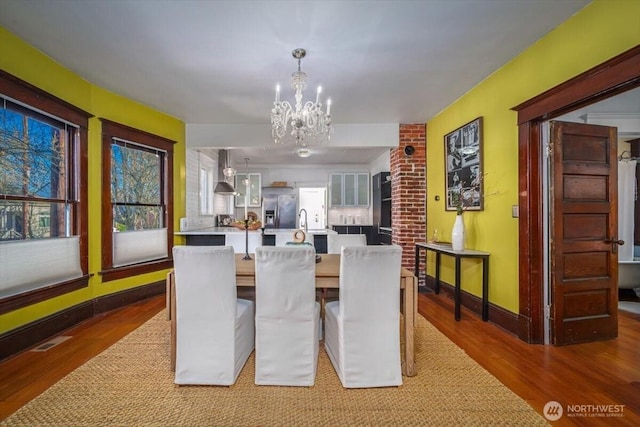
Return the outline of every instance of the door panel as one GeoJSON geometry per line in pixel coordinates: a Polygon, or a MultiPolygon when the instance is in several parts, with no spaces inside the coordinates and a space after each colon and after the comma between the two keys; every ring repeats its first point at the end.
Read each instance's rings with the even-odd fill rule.
{"type": "Polygon", "coordinates": [[[603,214],[576,214],[572,215],[568,215],[563,218],[564,222],[565,238],[577,240],[580,237],[588,239],[606,239],[606,234],[604,231],[607,227],[608,216],[603,214]]]}
{"type": "MultiPolygon", "coordinates": [[[[583,202],[606,202],[608,197],[608,177],[596,176],[586,176],[566,175],[563,177],[564,197],[564,201],[583,202]]],[[[590,170],[586,170],[582,173],[590,173],[590,170]]]]}
{"type": "Polygon", "coordinates": [[[552,298],[551,318],[552,326],[552,343],[560,345],[608,339],[617,337],[617,246],[612,241],[617,241],[617,133],[615,128],[575,123],[551,121],[551,197],[553,204],[551,211],[551,276],[552,298]]]}

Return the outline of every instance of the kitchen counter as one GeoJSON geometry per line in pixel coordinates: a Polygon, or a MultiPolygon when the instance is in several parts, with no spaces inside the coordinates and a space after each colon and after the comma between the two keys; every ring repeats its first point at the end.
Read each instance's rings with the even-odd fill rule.
{"type": "MultiPolygon", "coordinates": [[[[334,231],[329,229],[308,229],[307,234],[317,235],[338,234],[334,231]]],[[[275,234],[280,233],[293,233],[300,229],[265,229],[265,235],[275,234]]]]}
{"type": "MultiPolygon", "coordinates": [[[[173,234],[185,237],[187,245],[195,245],[214,246],[229,245],[229,240],[237,240],[238,237],[243,238],[237,234],[244,234],[245,230],[234,227],[210,227],[201,229],[176,232],[173,234]]],[[[262,245],[271,246],[275,245],[277,234],[285,233],[292,236],[298,229],[264,229],[264,236],[261,229],[256,230],[249,230],[249,241],[259,241],[258,245],[262,245]]],[[[328,229],[309,229],[307,234],[314,236],[314,244],[317,253],[327,253],[327,234],[337,234],[334,230],[328,229]]]]}
{"type": "MultiPolygon", "coordinates": [[[[244,233],[245,230],[234,227],[211,227],[207,228],[191,230],[176,232],[173,234],[178,235],[224,235],[230,233],[244,233]]],[[[259,229],[257,230],[249,230],[250,233],[259,233],[262,231],[259,229]]]]}
{"type": "MultiPolygon", "coordinates": [[[[176,232],[173,234],[178,235],[190,236],[197,235],[223,235],[231,233],[244,233],[245,230],[234,227],[211,227],[207,228],[176,232]]],[[[264,235],[274,235],[278,233],[293,233],[299,229],[264,229],[264,235]]],[[[336,234],[335,231],[328,229],[309,229],[307,234],[318,235],[336,234]]],[[[262,233],[261,228],[256,230],[249,230],[249,233],[262,233]]]]}

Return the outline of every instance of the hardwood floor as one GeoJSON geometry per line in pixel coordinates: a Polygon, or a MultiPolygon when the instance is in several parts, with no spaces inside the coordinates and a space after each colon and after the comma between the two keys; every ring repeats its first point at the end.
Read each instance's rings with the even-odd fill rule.
{"type": "Polygon", "coordinates": [[[0,363],[0,420],[4,419],[78,367],[98,354],[164,309],[166,298],[162,295],[99,315],[64,332],[62,336],[74,337],[44,352],[25,351],[0,363]]]}
{"type": "Polygon", "coordinates": [[[623,409],[624,417],[608,418],[590,416],[580,417],[564,417],[552,424],[564,426],[625,425],[640,426],[640,315],[619,311],[619,334],[618,339],[559,347],[527,344],[496,326],[482,321],[480,317],[463,308],[460,322],[453,321],[453,301],[441,295],[421,294],[419,298],[419,312],[445,335],[454,342],[478,363],[528,403],[542,415],[545,403],[557,400],[565,409],[569,405],[625,405],[623,409]]]}
{"type": "MultiPolygon", "coordinates": [[[[455,322],[453,318],[453,302],[444,295],[419,294],[419,312],[482,366],[527,402],[541,414],[547,401],[557,401],[565,405],[624,405],[622,417],[613,418],[593,417],[563,417],[552,424],[562,426],[621,425],[640,426],[640,316],[619,312],[619,337],[615,340],[561,347],[529,345],[492,324],[483,322],[479,317],[463,308],[461,322],[455,322]]],[[[62,335],[74,337],[44,352],[26,351],[0,363],[0,420],[4,419],[73,370],[111,345],[162,310],[165,304],[164,296],[159,296],[98,316],[67,331],[62,335]]],[[[418,367],[419,372],[429,367],[418,367]]]]}

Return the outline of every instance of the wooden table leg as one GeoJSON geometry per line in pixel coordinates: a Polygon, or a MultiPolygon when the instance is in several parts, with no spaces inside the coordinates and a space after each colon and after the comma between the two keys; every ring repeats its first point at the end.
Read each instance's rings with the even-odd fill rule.
{"type": "Polygon", "coordinates": [[[169,273],[168,282],[170,289],[170,305],[168,308],[171,314],[170,319],[171,326],[170,347],[170,368],[172,372],[175,372],[176,364],[176,337],[177,333],[176,316],[175,291],[174,272],[169,273]]]}
{"type": "Polygon", "coordinates": [[[404,328],[403,332],[404,336],[405,349],[404,360],[402,369],[404,376],[415,376],[417,372],[415,361],[414,332],[415,326],[415,318],[417,314],[417,301],[418,283],[417,277],[413,276],[404,278],[403,306],[404,306],[404,328]]]}
{"type": "Polygon", "coordinates": [[[167,320],[171,320],[171,309],[170,311],[171,303],[171,276],[173,275],[173,271],[172,271],[168,273],[167,272],[166,283],[166,288],[165,295],[166,301],[165,305],[166,309],[166,318],[167,320]]]}

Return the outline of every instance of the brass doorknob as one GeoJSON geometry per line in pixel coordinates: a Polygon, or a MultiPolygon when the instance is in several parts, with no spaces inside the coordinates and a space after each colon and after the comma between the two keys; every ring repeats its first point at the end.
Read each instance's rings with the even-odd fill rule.
{"type": "Polygon", "coordinates": [[[603,241],[606,243],[610,243],[618,245],[624,245],[624,240],[607,240],[603,241]]]}
{"type": "Polygon", "coordinates": [[[624,245],[625,242],[623,240],[619,240],[615,238],[613,239],[608,239],[603,242],[607,243],[612,244],[611,250],[612,254],[616,254],[618,245],[624,245]]]}

